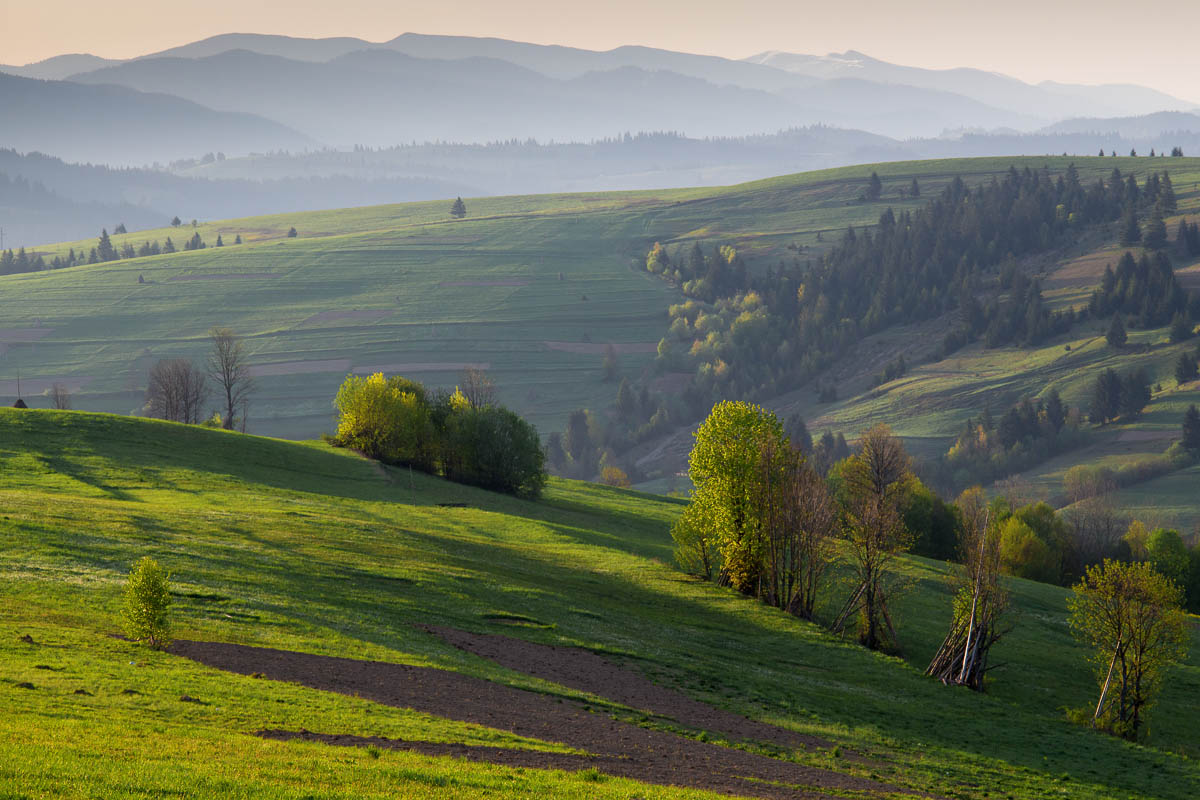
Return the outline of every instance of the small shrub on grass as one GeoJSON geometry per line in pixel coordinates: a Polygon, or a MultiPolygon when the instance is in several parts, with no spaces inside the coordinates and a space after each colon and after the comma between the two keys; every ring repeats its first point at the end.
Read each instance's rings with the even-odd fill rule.
{"type": "Polygon", "coordinates": [[[134,567],[126,586],[123,614],[126,632],[131,639],[147,642],[152,648],[161,649],[170,644],[170,629],[168,614],[170,603],[169,576],[153,558],[143,557],[134,567]]]}

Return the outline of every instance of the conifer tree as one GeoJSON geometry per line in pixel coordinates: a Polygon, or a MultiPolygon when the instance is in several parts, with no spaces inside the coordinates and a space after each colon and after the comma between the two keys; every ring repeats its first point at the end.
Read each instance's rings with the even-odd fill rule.
{"type": "Polygon", "coordinates": [[[872,171],[867,188],[864,195],[867,201],[875,201],[879,200],[882,194],[882,182],[877,173],[872,171]]]}
{"type": "Polygon", "coordinates": [[[916,198],[920,197],[920,188],[916,177],[914,177],[911,182],[909,193],[911,197],[916,198]]]}
{"type": "Polygon", "coordinates": [[[1141,229],[1138,223],[1136,212],[1133,205],[1131,203],[1127,208],[1122,218],[1120,244],[1125,247],[1129,247],[1134,245],[1141,240],[1142,236],[1141,229]]]}
{"type": "Polygon", "coordinates": [[[1127,342],[1127,333],[1120,313],[1114,315],[1113,319],[1106,334],[1106,340],[1109,346],[1116,348],[1122,347],[1127,342]]]}
{"type": "Polygon", "coordinates": [[[1180,354],[1175,364],[1174,373],[1178,384],[1182,385],[1193,381],[1200,377],[1200,369],[1194,355],[1185,352],[1180,354]]]}
{"type": "Polygon", "coordinates": [[[461,219],[465,217],[466,213],[466,207],[460,195],[454,202],[451,207],[450,214],[454,219],[461,219]]]}
{"type": "Polygon", "coordinates": [[[1169,174],[1165,171],[1161,174],[1158,204],[1163,213],[1168,215],[1177,211],[1177,200],[1169,174]]]}
{"type": "Polygon", "coordinates": [[[1200,451],[1200,411],[1194,403],[1186,410],[1182,426],[1182,446],[1193,453],[1200,451]]]}
{"type": "Polygon", "coordinates": [[[1147,223],[1143,238],[1144,246],[1149,249],[1156,250],[1160,250],[1166,247],[1168,242],[1166,228],[1161,214],[1157,207],[1156,207],[1147,223]]]}

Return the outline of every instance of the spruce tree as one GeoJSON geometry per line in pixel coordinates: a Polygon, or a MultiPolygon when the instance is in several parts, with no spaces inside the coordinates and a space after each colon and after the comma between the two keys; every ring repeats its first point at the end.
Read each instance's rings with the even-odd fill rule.
{"type": "Polygon", "coordinates": [[[1164,171],[1161,175],[1158,203],[1164,214],[1169,214],[1174,213],[1177,209],[1177,200],[1169,174],[1164,171]]]}
{"type": "Polygon", "coordinates": [[[1193,453],[1200,451],[1200,412],[1194,403],[1186,410],[1182,426],[1182,446],[1193,453]]]}
{"type": "Polygon", "coordinates": [[[879,200],[882,194],[882,182],[877,173],[872,171],[869,181],[868,186],[865,192],[865,198],[869,201],[875,201],[879,200]]]}
{"type": "Polygon", "coordinates": [[[1127,333],[1120,313],[1114,315],[1112,322],[1106,334],[1106,340],[1110,347],[1121,348],[1127,342],[1127,333]]]}
{"type": "Polygon", "coordinates": [[[914,199],[920,197],[920,188],[916,177],[914,177],[911,182],[909,193],[914,199]]]}
{"type": "Polygon", "coordinates": [[[1194,332],[1194,326],[1190,319],[1182,312],[1177,312],[1173,317],[1170,328],[1170,338],[1171,342],[1176,343],[1184,341],[1191,338],[1194,332]]]}
{"type": "Polygon", "coordinates": [[[1144,246],[1149,249],[1156,250],[1164,249],[1167,245],[1168,240],[1166,228],[1161,214],[1157,207],[1156,207],[1147,223],[1143,238],[1144,246]]]}
{"type": "Polygon", "coordinates": [[[1129,204],[1126,209],[1122,218],[1120,244],[1125,247],[1129,247],[1134,245],[1141,240],[1142,235],[1133,204],[1129,204]]]}
{"type": "Polygon", "coordinates": [[[1196,380],[1200,373],[1200,369],[1194,356],[1186,352],[1180,354],[1175,365],[1174,374],[1178,384],[1182,385],[1196,380]]]}
{"type": "Polygon", "coordinates": [[[466,213],[466,207],[461,197],[457,197],[451,207],[450,214],[454,219],[461,219],[465,217],[466,213]]]}

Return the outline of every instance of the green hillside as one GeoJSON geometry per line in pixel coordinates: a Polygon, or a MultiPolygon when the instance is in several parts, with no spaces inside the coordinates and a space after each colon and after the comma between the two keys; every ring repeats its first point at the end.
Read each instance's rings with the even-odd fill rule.
{"type": "MultiPolygon", "coordinates": [[[[624,374],[636,377],[650,362],[667,325],[666,308],[679,297],[666,284],[630,267],[654,241],[732,243],[759,265],[818,251],[849,225],[873,225],[884,206],[918,207],[925,199],[901,199],[897,192],[917,176],[927,199],[954,176],[981,183],[1015,165],[1063,170],[1071,160],[1062,158],[1000,158],[898,163],[820,171],[725,188],[473,199],[463,221],[449,219],[449,203],[420,203],[205,223],[196,229],[210,248],[1,279],[0,341],[6,345],[0,388],[14,395],[19,371],[26,395],[36,395],[55,380],[77,390],[77,408],[126,413],[141,406],[146,370],[158,357],[203,356],[205,332],[214,325],[229,325],[248,337],[261,383],[251,421],[256,432],[295,438],[311,437],[329,428],[329,398],[347,372],[387,367],[435,385],[452,385],[463,364],[487,364],[500,386],[502,400],[546,430],[561,429],[570,408],[595,405],[616,390],[602,384],[601,364],[606,343],[616,343],[624,374]],[[885,179],[884,199],[874,204],[854,203],[873,169],[885,179]],[[213,248],[219,233],[227,247],[213,248]]],[[[1120,167],[1123,172],[1171,168],[1183,205],[1200,201],[1191,187],[1200,176],[1200,159],[1075,159],[1086,181],[1120,167]]],[[[179,247],[194,231],[185,226],[113,236],[115,246],[172,238],[179,247]]],[[[94,246],[91,240],[41,248],[47,257],[94,246]]]]}
{"type": "MultiPolygon", "coordinates": [[[[0,414],[0,704],[0,797],[422,797],[711,797],[703,792],[635,783],[595,771],[559,772],[467,762],[447,757],[264,739],[251,734],[262,729],[288,729],[563,754],[562,744],[283,682],[232,674],[115,639],[123,580],[135,559],[151,554],[174,574],[176,636],[438,668],[527,689],[653,730],[673,727],[661,717],[463,652],[415,625],[433,625],[589,650],[706,703],[837,745],[808,750],[742,744],[755,753],[945,797],[1191,798],[1199,781],[1195,725],[1200,703],[1200,636],[1187,663],[1176,669],[1152,717],[1147,745],[1133,745],[1068,724],[1061,709],[1095,701],[1092,675],[1065,625],[1065,590],[1013,580],[1017,628],[994,649],[1001,667],[987,696],[946,688],[920,674],[944,633],[950,610],[943,566],[916,558],[902,562],[911,585],[898,610],[904,660],[875,654],[727,590],[694,582],[672,568],[668,526],[681,507],[673,500],[553,479],[542,502],[522,501],[390,469],[331,448],[101,414],[2,410],[0,414]]],[[[721,736],[684,729],[685,736],[719,740],[721,736]]],[[[880,796],[838,790],[826,796],[880,796]]]]}

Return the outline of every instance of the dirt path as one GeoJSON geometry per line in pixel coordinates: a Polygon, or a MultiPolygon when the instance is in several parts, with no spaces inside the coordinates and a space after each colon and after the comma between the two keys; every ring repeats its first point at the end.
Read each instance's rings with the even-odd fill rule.
{"type": "MultiPolygon", "coordinates": [[[[441,755],[454,753],[476,761],[571,770],[593,768],[608,774],[656,784],[700,788],[729,794],[772,799],[829,797],[824,791],[901,792],[897,787],[628,724],[563,698],[522,690],[447,670],[324,656],[240,645],[180,640],[169,651],[210,666],[242,674],[262,673],[266,678],[289,682],[511,732],[524,737],[563,744],[587,752],[587,757],[483,747],[467,747],[303,731],[259,731],[268,738],[317,740],[335,744],[374,745],[441,755]]],[[[563,679],[596,685],[616,676],[610,669],[580,677],[579,667],[590,660],[574,658],[552,669],[561,670],[563,679]]],[[[660,688],[650,697],[645,686],[611,686],[617,694],[657,704],[667,698],[660,688]]],[[[462,643],[487,649],[498,645],[491,636],[477,642],[467,634],[462,643]]]]}

